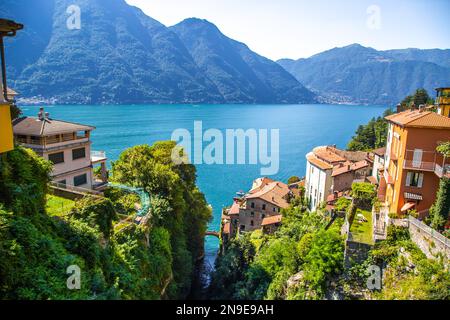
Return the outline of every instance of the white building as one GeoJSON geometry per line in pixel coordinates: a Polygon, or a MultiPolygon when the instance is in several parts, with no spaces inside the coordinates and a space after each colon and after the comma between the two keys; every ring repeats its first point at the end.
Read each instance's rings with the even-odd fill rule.
{"type": "Polygon", "coordinates": [[[327,203],[335,201],[342,193],[350,190],[353,182],[362,181],[371,174],[371,161],[367,152],[352,152],[340,150],[333,146],[322,146],[316,148],[306,156],[307,162],[305,185],[306,196],[309,200],[310,206],[310,210],[315,210],[323,203],[327,203]]]}
{"type": "Polygon", "coordinates": [[[81,124],[51,119],[48,114],[41,108],[37,118],[31,117],[23,117],[13,121],[13,127],[15,142],[34,151],[40,156],[53,163],[53,169],[51,173],[51,177],[53,181],[62,187],[67,186],[72,186],[87,189],[101,189],[106,185],[107,181],[106,156],[104,152],[97,152],[91,151],[91,131],[95,129],[94,127],[81,124]],[[100,177],[96,178],[93,171],[94,166],[100,166],[100,177]]]}

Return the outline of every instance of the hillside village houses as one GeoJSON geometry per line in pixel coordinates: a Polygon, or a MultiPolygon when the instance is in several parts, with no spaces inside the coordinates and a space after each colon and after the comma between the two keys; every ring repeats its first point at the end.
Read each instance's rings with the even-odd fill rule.
{"type": "Polygon", "coordinates": [[[435,199],[439,186],[439,179],[450,174],[450,159],[447,159],[435,150],[441,141],[450,141],[450,118],[446,116],[422,108],[418,110],[409,110],[386,117],[389,124],[388,138],[386,151],[384,173],[380,182],[379,197],[384,200],[390,213],[403,214],[410,210],[416,210],[420,217],[426,216],[435,199]]]}
{"type": "Polygon", "coordinates": [[[291,190],[287,184],[264,177],[255,180],[250,191],[246,194],[234,198],[233,203],[231,207],[223,210],[222,221],[222,228],[221,233],[225,241],[239,233],[263,229],[266,233],[272,233],[279,226],[282,220],[281,209],[289,207],[290,198],[294,196],[294,191],[291,190]]]}
{"type": "Polygon", "coordinates": [[[107,178],[106,155],[104,152],[95,152],[91,151],[91,133],[95,128],[91,126],[75,123],[52,119],[49,114],[41,107],[37,117],[23,117],[13,120],[13,126],[14,138],[16,143],[33,150],[40,156],[53,163],[53,170],[51,174],[52,181],[60,187],[73,186],[81,189],[100,190],[106,185],[108,177],[107,178]],[[100,173],[99,177],[94,177],[94,166],[100,167],[100,173]]]}
{"type": "Polygon", "coordinates": [[[308,153],[306,157],[307,161],[305,184],[306,196],[309,200],[310,206],[310,210],[316,210],[323,202],[332,203],[351,189],[352,184],[359,181],[361,182],[365,181],[367,177],[371,176],[372,170],[372,157],[370,153],[357,151],[353,152],[340,150],[333,146],[322,146],[314,148],[312,152],[308,153]]]}

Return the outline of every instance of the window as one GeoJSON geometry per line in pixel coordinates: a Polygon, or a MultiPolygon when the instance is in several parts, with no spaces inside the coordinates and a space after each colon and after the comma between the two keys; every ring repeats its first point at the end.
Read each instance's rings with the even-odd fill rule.
{"type": "Polygon", "coordinates": [[[49,154],[48,156],[48,160],[52,162],[54,164],[64,163],[64,152],[58,152],[60,153],[49,154]]]}
{"type": "Polygon", "coordinates": [[[66,180],[60,180],[62,181],[58,181],[57,183],[64,186],[67,184],[66,180]]]}
{"type": "Polygon", "coordinates": [[[255,215],[255,213],[253,212],[251,212],[251,217],[254,217],[255,215]]]}
{"type": "Polygon", "coordinates": [[[74,177],[74,186],[78,186],[82,185],[87,184],[87,174],[85,174],[78,176],[74,177]]]}
{"type": "Polygon", "coordinates": [[[255,203],[253,201],[251,204],[251,208],[255,208],[255,203]]]}
{"type": "Polygon", "coordinates": [[[422,188],[423,184],[424,175],[423,173],[415,172],[409,172],[407,173],[406,182],[406,186],[409,187],[413,187],[422,188]]]}
{"type": "Polygon", "coordinates": [[[87,157],[86,156],[85,148],[79,148],[77,149],[73,149],[72,152],[72,159],[75,160],[83,158],[87,157]]]}
{"type": "Polygon", "coordinates": [[[240,225],[240,229],[241,231],[245,231],[245,225],[240,225]]]}
{"type": "Polygon", "coordinates": [[[254,222],[255,221],[251,220],[250,224],[253,228],[254,224],[254,222]]]}
{"type": "Polygon", "coordinates": [[[263,204],[262,206],[262,210],[266,210],[266,204],[263,204]]]}
{"type": "Polygon", "coordinates": [[[264,220],[265,218],[265,214],[262,214],[261,219],[264,220]]]}
{"type": "Polygon", "coordinates": [[[414,152],[413,156],[413,160],[412,164],[414,168],[420,168],[422,164],[422,162],[423,150],[419,149],[415,149],[414,152]]]}
{"type": "Polygon", "coordinates": [[[276,208],[274,206],[273,211],[274,212],[276,212],[276,208]]]}

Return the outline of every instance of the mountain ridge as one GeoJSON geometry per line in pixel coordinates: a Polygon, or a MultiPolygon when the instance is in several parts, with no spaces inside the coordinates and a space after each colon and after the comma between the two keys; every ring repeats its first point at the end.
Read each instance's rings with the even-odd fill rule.
{"type": "Polygon", "coordinates": [[[450,49],[418,49],[414,48],[379,51],[373,48],[363,46],[359,44],[353,44],[346,46],[332,49],[319,53],[308,58],[302,58],[297,60],[287,59],[281,59],[276,61],[294,76],[310,90],[321,96],[323,102],[340,103],[375,104],[397,104],[406,96],[411,94],[418,88],[424,87],[432,96],[435,88],[450,85],[448,77],[450,73],[450,49]]]}
{"type": "MultiPolygon", "coordinates": [[[[8,73],[11,86],[19,92],[23,102],[32,103],[75,104],[144,104],[209,103],[213,104],[226,103],[308,103],[315,102],[315,95],[306,89],[290,74],[273,61],[267,60],[272,69],[267,70],[256,64],[246,64],[247,72],[261,75],[265,78],[270,78],[275,70],[276,79],[280,79],[281,83],[273,83],[266,91],[250,90],[246,95],[224,96],[219,89],[223,84],[199,67],[184,43],[174,31],[144,13],[141,9],[128,5],[124,0],[79,0],[75,3],[81,8],[81,30],[68,30],[66,23],[68,17],[67,8],[74,3],[70,0],[39,0],[31,2],[24,0],[4,0],[0,5],[0,16],[24,23],[25,28],[18,36],[7,43],[8,73]],[[42,7],[46,8],[44,14],[38,17],[34,15],[42,7]],[[37,50],[28,50],[33,41],[38,44],[37,50]],[[45,32],[40,31],[40,25],[46,26],[45,32]]],[[[261,79],[257,77],[247,78],[247,87],[261,88],[261,79]]],[[[227,38],[214,26],[219,34],[212,40],[230,42],[235,40],[227,38]]],[[[234,88],[240,88],[240,83],[232,78],[231,83],[234,88]]],[[[219,64],[227,60],[227,56],[218,56],[219,64]]],[[[247,52],[245,54],[251,56],[257,54],[247,52]]]]}

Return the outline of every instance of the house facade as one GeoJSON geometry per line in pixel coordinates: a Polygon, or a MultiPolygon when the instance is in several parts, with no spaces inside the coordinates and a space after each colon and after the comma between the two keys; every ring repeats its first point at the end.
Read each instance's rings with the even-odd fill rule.
{"type": "Polygon", "coordinates": [[[384,172],[380,182],[379,193],[379,198],[384,200],[390,213],[405,214],[410,210],[416,210],[421,218],[428,214],[429,208],[433,205],[439,185],[439,179],[450,172],[450,162],[435,150],[441,141],[450,141],[450,118],[424,109],[419,110],[409,110],[386,117],[389,124],[384,172]]]}
{"type": "Polygon", "coordinates": [[[352,152],[340,150],[333,146],[322,146],[316,148],[306,156],[307,162],[306,169],[305,188],[306,196],[309,200],[310,206],[310,210],[316,210],[322,203],[330,201],[330,196],[336,197],[343,192],[350,190],[353,183],[359,181],[363,181],[371,174],[372,166],[372,161],[368,153],[364,152],[352,152]]]}
{"type": "Polygon", "coordinates": [[[385,165],[385,161],[386,147],[376,149],[372,151],[372,152],[374,156],[372,174],[373,179],[371,179],[371,183],[372,181],[376,184],[380,184],[379,183],[383,174],[385,165]]]}
{"type": "Polygon", "coordinates": [[[91,133],[95,128],[91,126],[63,121],[51,119],[49,115],[41,108],[37,117],[23,117],[13,121],[13,127],[15,142],[34,151],[40,156],[53,163],[53,169],[51,175],[52,180],[60,186],[72,186],[87,189],[99,189],[107,183],[106,155],[102,152],[91,152],[91,133]],[[100,176],[95,178],[93,170],[94,166],[100,166],[100,176]]]}
{"type": "Polygon", "coordinates": [[[233,204],[230,208],[223,210],[222,221],[222,235],[229,237],[234,237],[237,233],[250,232],[261,229],[266,232],[273,232],[281,223],[282,218],[281,213],[281,209],[288,207],[292,193],[288,186],[284,183],[267,178],[259,178],[254,181],[252,188],[248,193],[241,197],[234,197],[233,204]]]}

